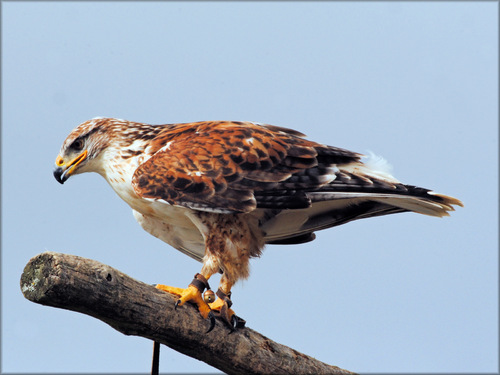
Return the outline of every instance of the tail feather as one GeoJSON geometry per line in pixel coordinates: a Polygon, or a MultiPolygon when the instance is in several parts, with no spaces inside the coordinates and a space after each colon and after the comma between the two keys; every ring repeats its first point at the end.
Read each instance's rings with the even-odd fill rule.
{"type": "Polygon", "coordinates": [[[372,197],[371,200],[412,211],[418,213],[431,216],[440,217],[449,216],[449,211],[454,211],[454,208],[449,204],[437,202],[418,197],[397,195],[395,196],[386,196],[372,197]]]}
{"type": "MultiPolygon", "coordinates": [[[[442,194],[432,191],[428,191],[428,194],[432,196],[436,197],[440,199],[445,203],[450,206],[453,205],[457,205],[461,207],[464,207],[464,205],[459,199],[446,195],[442,194]]],[[[454,210],[453,207],[452,210],[454,210]]]]}
{"type": "Polygon", "coordinates": [[[384,191],[352,191],[347,191],[321,192],[310,193],[309,196],[312,202],[328,201],[336,199],[361,199],[379,202],[384,204],[427,215],[440,217],[449,216],[448,211],[454,211],[453,205],[457,205],[463,207],[463,203],[456,198],[441,194],[425,189],[408,185],[402,185],[406,191],[396,190],[394,192],[384,191]]]}
{"type": "Polygon", "coordinates": [[[403,185],[409,190],[405,193],[400,192],[392,193],[356,192],[352,191],[316,192],[308,194],[312,202],[311,207],[303,209],[271,210],[261,210],[266,212],[260,219],[261,227],[265,234],[266,242],[271,243],[291,244],[304,242],[302,237],[306,237],[311,241],[313,232],[344,224],[354,220],[410,211],[430,216],[439,217],[449,216],[449,212],[454,210],[453,205],[463,206],[462,202],[456,198],[434,192],[429,190],[408,185],[403,185]]]}
{"type": "Polygon", "coordinates": [[[453,205],[457,205],[463,207],[463,203],[459,200],[453,197],[441,194],[426,189],[405,185],[408,189],[408,195],[395,195],[387,194],[374,195],[371,200],[383,203],[418,213],[431,216],[440,217],[449,216],[449,212],[455,210],[453,205]]]}

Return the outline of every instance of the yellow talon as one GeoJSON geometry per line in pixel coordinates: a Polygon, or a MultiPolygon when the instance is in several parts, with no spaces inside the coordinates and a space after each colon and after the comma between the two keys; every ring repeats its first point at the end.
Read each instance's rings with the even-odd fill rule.
{"type": "Polygon", "coordinates": [[[159,284],[155,287],[159,289],[179,297],[175,304],[175,308],[182,306],[186,301],[197,305],[199,311],[203,318],[210,320],[210,327],[207,333],[211,331],[215,325],[215,318],[214,311],[218,313],[218,317],[230,328],[231,332],[234,332],[236,328],[242,328],[245,324],[245,320],[239,318],[231,308],[232,303],[230,299],[231,292],[224,293],[220,287],[215,294],[210,288],[206,277],[200,274],[196,274],[191,284],[186,289],[168,286],[159,284]],[[215,300],[216,295],[220,297],[215,300]],[[204,289],[208,289],[203,293],[204,289]]]}
{"type": "Polygon", "coordinates": [[[164,285],[160,284],[156,284],[156,288],[175,295],[179,297],[181,296],[185,289],[181,288],[164,285]]]}
{"type": "Polygon", "coordinates": [[[156,285],[156,288],[175,295],[179,297],[179,300],[176,302],[176,306],[182,306],[185,302],[189,302],[197,305],[199,311],[203,318],[207,319],[211,310],[207,303],[204,300],[200,291],[195,287],[191,285],[186,289],[175,287],[168,286],[159,284],[160,285],[156,285]]]}
{"type": "Polygon", "coordinates": [[[225,322],[232,332],[235,330],[235,325],[233,321],[233,317],[237,317],[236,316],[234,312],[229,306],[227,302],[223,299],[222,298],[218,298],[215,302],[209,304],[210,308],[215,311],[218,311],[220,315],[220,318],[225,322]]]}
{"type": "MultiPolygon", "coordinates": [[[[219,298],[214,302],[209,304],[209,305],[211,309],[216,311],[220,311],[223,306],[227,304],[225,302],[223,299],[219,298]]],[[[234,311],[232,309],[228,309],[228,312],[230,312],[230,315],[228,316],[232,316],[234,313],[234,311]]]]}

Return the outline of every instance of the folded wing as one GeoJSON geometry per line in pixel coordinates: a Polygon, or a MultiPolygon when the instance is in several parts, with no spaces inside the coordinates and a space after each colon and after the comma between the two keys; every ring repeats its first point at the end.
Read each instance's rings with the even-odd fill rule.
{"type": "Polygon", "coordinates": [[[422,188],[403,184],[390,175],[379,163],[361,163],[362,155],[343,149],[324,145],[305,139],[303,134],[290,129],[251,123],[227,122],[202,122],[167,126],[152,142],[155,149],[154,155],[137,169],[132,180],[136,193],[145,198],[199,210],[220,213],[248,213],[258,217],[268,243],[301,243],[314,239],[313,232],[358,219],[408,211],[439,217],[448,215],[455,205],[463,205],[457,199],[422,188]]]}

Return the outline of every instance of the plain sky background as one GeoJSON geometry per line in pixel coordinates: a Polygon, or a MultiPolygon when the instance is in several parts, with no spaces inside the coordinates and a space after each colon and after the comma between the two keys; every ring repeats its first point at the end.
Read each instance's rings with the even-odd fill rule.
{"type": "MultiPolygon", "coordinates": [[[[1,372],[43,373],[66,372],[150,372],[152,341],[123,335],[99,320],[74,312],[34,304],[23,298],[18,281],[28,259],[46,250],[68,253],[98,260],[144,282],[186,286],[201,265],[143,231],[135,221],[129,208],[97,174],[78,175],[61,186],[51,174],[62,141],[77,124],[100,115],[156,124],[208,120],[249,120],[294,128],[323,143],[362,152],[370,150],[386,158],[394,166],[394,175],[405,183],[426,187],[461,199],[466,205],[442,220],[410,213],[359,221],[318,233],[314,242],[297,246],[268,246],[261,258],[252,261],[251,278],[233,288],[234,311],[247,320],[247,325],[274,340],[330,364],[359,372],[497,372],[498,364],[498,2],[102,2],[2,2],[2,332],[1,372]]],[[[214,368],[162,346],[161,372],[218,372],[214,368]]]]}

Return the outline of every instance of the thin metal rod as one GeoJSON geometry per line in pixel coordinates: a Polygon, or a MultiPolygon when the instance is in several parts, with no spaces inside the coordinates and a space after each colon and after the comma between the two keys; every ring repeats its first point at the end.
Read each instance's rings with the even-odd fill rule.
{"type": "Polygon", "coordinates": [[[152,367],[151,374],[154,375],[159,375],[159,367],[160,347],[160,343],[156,341],[154,341],[153,352],[152,367]]]}

